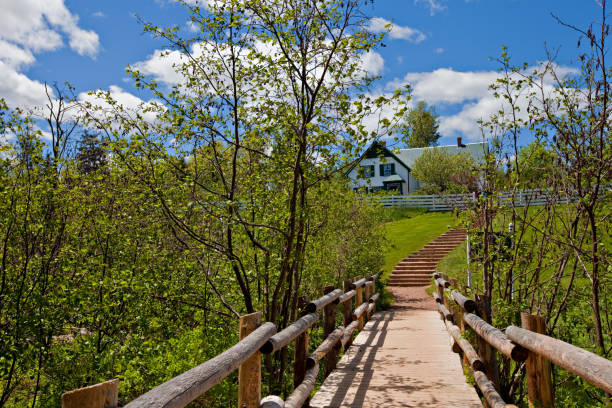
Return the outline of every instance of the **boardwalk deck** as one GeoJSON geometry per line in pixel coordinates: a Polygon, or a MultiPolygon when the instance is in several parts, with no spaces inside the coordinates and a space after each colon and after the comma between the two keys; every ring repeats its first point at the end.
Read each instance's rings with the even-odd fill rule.
{"type": "Polygon", "coordinates": [[[398,407],[475,408],[483,406],[473,387],[466,383],[459,357],[450,350],[450,340],[433,302],[422,288],[399,288],[391,288],[396,297],[396,303],[390,310],[374,315],[338,364],[337,368],[325,381],[310,403],[311,408],[363,407],[367,408],[398,407]]]}

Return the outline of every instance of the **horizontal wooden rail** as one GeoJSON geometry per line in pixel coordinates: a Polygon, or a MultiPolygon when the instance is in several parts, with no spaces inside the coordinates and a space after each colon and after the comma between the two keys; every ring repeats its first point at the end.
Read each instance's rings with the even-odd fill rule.
{"type": "Polygon", "coordinates": [[[238,343],[219,355],[188,371],[154,388],[126,405],[125,408],[182,408],[197,398],[235,370],[244,362],[261,348],[266,341],[277,332],[274,323],[266,322],[238,343]]]}
{"type": "Polygon", "coordinates": [[[437,278],[435,281],[436,281],[436,284],[438,287],[447,288],[450,286],[450,282],[447,281],[441,278],[437,278]]]}
{"type": "Polygon", "coordinates": [[[300,408],[313,391],[319,371],[319,365],[317,362],[314,366],[307,371],[304,379],[302,382],[285,401],[284,408],[300,408]]]}
{"type": "Polygon", "coordinates": [[[522,362],[526,360],[528,356],[528,351],[521,346],[514,343],[502,332],[479,317],[471,313],[465,313],[463,316],[463,320],[481,337],[507,357],[518,362],[522,362]]]}
{"type": "Polygon", "coordinates": [[[357,320],[366,312],[368,307],[368,303],[363,303],[353,311],[352,316],[353,320],[357,320]]]}
{"type": "Polygon", "coordinates": [[[453,324],[450,324],[446,326],[448,330],[451,335],[463,352],[469,364],[472,369],[478,371],[482,371],[485,365],[469,342],[465,339],[461,337],[461,333],[459,327],[453,324]]]}
{"type": "Polygon", "coordinates": [[[379,297],[380,295],[379,293],[375,293],[374,295],[370,297],[369,302],[370,303],[375,303],[379,297]]]}
{"type": "Polygon", "coordinates": [[[469,313],[473,313],[477,310],[476,304],[473,300],[466,297],[460,293],[454,290],[452,290],[451,295],[452,299],[460,306],[466,311],[469,313]]]}
{"type": "Polygon", "coordinates": [[[313,325],[319,318],[319,314],[315,312],[306,315],[297,320],[292,324],[269,338],[263,345],[260,351],[265,354],[269,354],[282,348],[288,344],[313,325]]]}
{"type": "Polygon", "coordinates": [[[490,408],[518,408],[514,405],[510,404],[506,404],[496,390],[492,382],[488,378],[485,373],[481,371],[473,370],[472,373],[475,380],[490,408]]]}
{"type": "Polygon", "coordinates": [[[453,322],[454,318],[453,314],[449,311],[443,303],[437,303],[438,309],[442,316],[444,320],[446,320],[450,322],[453,322]]]}
{"type": "Polygon", "coordinates": [[[331,303],[336,302],[343,293],[342,289],[336,289],[331,292],[316,300],[307,304],[305,308],[305,313],[312,313],[317,311],[321,309],[331,303]]]}
{"type": "Polygon", "coordinates": [[[557,339],[517,327],[513,326],[509,326],[505,331],[509,339],[527,349],[544,357],[559,366],[575,374],[602,389],[609,394],[612,394],[612,361],[557,339]]]}
{"type": "Polygon", "coordinates": [[[259,408],[284,408],[285,404],[284,400],[281,398],[277,396],[272,395],[266,397],[262,399],[259,405],[259,408]]]}
{"type": "Polygon", "coordinates": [[[436,303],[441,304],[443,303],[443,299],[436,293],[433,293],[433,296],[436,303]]]}
{"type": "Polygon", "coordinates": [[[336,347],[339,343],[344,333],[344,327],[340,326],[333,331],[317,348],[307,359],[306,364],[307,369],[311,368],[329,353],[329,351],[336,347]]]}
{"type": "Polygon", "coordinates": [[[345,328],[341,341],[343,347],[346,347],[346,345],[352,338],[353,332],[357,329],[359,322],[356,320],[352,322],[345,328]]]}
{"type": "Polygon", "coordinates": [[[341,303],[343,303],[353,298],[356,294],[356,290],[353,289],[343,294],[338,298],[338,302],[341,303]]]}
{"type": "Polygon", "coordinates": [[[367,281],[366,278],[362,278],[362,279],[356,281],[351,284],[351,289],[356,289],[362,286],[364,286],[367,281]]]}

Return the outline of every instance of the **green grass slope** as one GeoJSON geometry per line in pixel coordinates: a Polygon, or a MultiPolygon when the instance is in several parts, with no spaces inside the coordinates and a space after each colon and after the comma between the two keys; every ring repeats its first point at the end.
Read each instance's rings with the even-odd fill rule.
{"type": "Polygon", "coordinates": [[[454,227],[457,223],[457,219],[450,213],[426,213],[409,218],[390,222],[383,225],[389,246],[385,258],[382,280],[387,281],[393,268],[401,259],[418,250],[437,237],[447,231],[450,227],[454,227]]]}

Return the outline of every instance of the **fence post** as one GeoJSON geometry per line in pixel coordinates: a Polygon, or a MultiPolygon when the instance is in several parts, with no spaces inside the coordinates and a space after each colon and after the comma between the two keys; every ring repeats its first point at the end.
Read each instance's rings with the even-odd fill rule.
{"type": "MultiPolygon", "coordinates": [[[[344,327],[348,327],[348,326],[352,321],[352,305],[353,301],[354,300],[350,299],[343,303],[343,321],[344,327]]],[[[343,289],[344,293],[350,292],[351,280],[345,280],[343,283],[343,289]]]]}
{"type": "MultiPolygon", "coordinates": [[[[258,408],[261,398],[261,363],[260,352],[257,351],[239,367],[238,382],[239,389],[238,394],[238,408],[258,408]]],[[[240,317],[239,328],[239,340],[243,339],[260,326],[262,318],[262,312],[256,312],[240,317]]]]}
{"type": "Polygon", "coordinates": [[[64,393],[61,397],[61,408],[81,408],[85,407],[90,408],[116,408],[118,405],[118,379],[114,379],[102,383],[64,393]]]}
{"type": "MultiPolygon", "coordinates": [[[[363,302],[363,289],[363,285],[356,289],[355,302],[355,309],[359,307],[363,302]]],[[[363,315],[359,318],[358,329],[362,330],[364,325],[363,316],[363,315]]]]}
{"type": "MultiPolygon", "coordinates": [[[[499,378],[495,350],[488,342],[478,335],[478,352],[485,366],[485,373],[494,386],[496,390],[499,390],[499,378]]],[[[491,317],[488,308],[485,306],[489,303],[486,296],[482,294],[476,294],[475,297],[478,312],[481,318],[487,322],[491,322],[491,317]]]]}
{"type": "MultiPolygon", "coordinates": [[[[550,408],[554,407],[554,397],[551,374],[551,362],[533,352],[530,352],[526,362],[526,373],[528,394],[529,406],[534,407],[550,408]]],[[[527,312],[521,312],[521,322],[523,328],[539,334],[545,334],[546,323],[544,318],[536,315],[532,315],[527,312]]]]}
{"type": "MultiPolygon", "coordinates": [[[[335,330],[336,316],[336,302],[333,302],[324,307],[323,324],[323,338],[325,339],[335,330]]],[[[337,361],[338,351],[337,347],[335,347],[330,350],[325,358],[325,373],[326,377],[329,373],[335,369],[337,361]]],[[[327,294],[331,292],[335,289],[334,286],[326,286],[324,289],[324,294],[327,294]]]]}
{"type": "MultiPolygon", "coordinates": [[[[309,330],[305,330],[302,334],[297,337],[295,341],[294,366],[294,387],[297,387],[304,379],[306,371],[306,359],[308,355],[309,337],[309,330]]],[[[303,296],[299,298],[299,310],[302,310],[308,302],[308,296],[303,296]]]]}

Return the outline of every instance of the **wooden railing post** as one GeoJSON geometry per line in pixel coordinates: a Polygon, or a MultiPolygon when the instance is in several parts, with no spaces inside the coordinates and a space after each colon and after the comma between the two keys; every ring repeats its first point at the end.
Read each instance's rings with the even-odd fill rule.
{"type": "Polygon", "coordinates": [[[61,398],[61,408],[80,408],[84,407],[91,408],[116,408],[118,405],[118,379],[114,379],[102,383],[64,393],[61,398]]]}
{"type": "MultiPolygon", "coordinates": [[[[309,337],[309,331],[305,330],[302,334],[297,337],[295,341],[294,368],[294,387],[299,386],[305,378],[306,370],[306,359],[308,355],[309,337]]],[[[299,310],[302,310],[308,302],[308,296],[302,296],[299,300],[299,310]]]]}
{"type": "MultiPolygon", "coordinates": [[[[355,309],[357,309],[363,302],[363,285],[357,288],[356,287],[355,304],[355,309]]],[[[362,330],[364,326],[364,322],[363,315],[359,318],[358,330],[362,330]]]]}
{"type": "MultiPolygon", "coordinates": [[[[484,372],[497,390],[499,391],[499,379],[495,348],[490,345],[485,339],[480,336],[477,336],[478,340],[478,353],[483,361],[485,368],[484,372]]],[[[491,317],[488,312],[486,305],[488,304],[486,296],[477,294],[475,296],[478,311],[480,316],[485,322],[490,323],[491,321],[491,317]]]]}
{"type": "MultiPolygon", "coordinates": [[[[332,302],[324,307],[323,322],[323,338],[326,339],[335,329],[336,317],[335,313],[336,309],[336,302],[332,302]]],[[[325,358],[325,363],[324,367],[325,375],[326,376],[334,370],[336,366],[338,353],[338,349],[334,346],[329,352],[325,358]]],[[[326,286],[324,289],[324,294],[327,294],[335,290],[334,286],[326,286]]]]}
{"type": "MultiPolygon", "coordinates": [[[[352,320],[352,304],[353,302],[351,298],[343,303],[343,321],[344,327],[348,327],[352,320]]],[[[343,283],[343,290],[345,294],[351,290],[351,280],[345,280],[343,283]]]]}
{"type": "MultiPolygon", "coordinates": [[[[258,408],[261,398],[261,363],[260,352],[257,351],[239,367],[238,382],[239,389],[238,394],[238,408],[258,408]]],[[[239,328],[239,339],[242,340],[260,326],[262,319],[262,312],[257,312],[240,317],[239,328]]]]}
{"type": "MultiPolygon", "coordinates": [[[[554,407],[554,393],[553,393],[551,364],[549,360],[531,351],[526,361],[526,371],[529,407],[535,407],[550,408],[554,407]]],[[[522,311],[521,316],[522,327],[533,332],[541,334],[545,334],[546,324],[545,319],[540,316],[530,314],[522,311]]]]}

